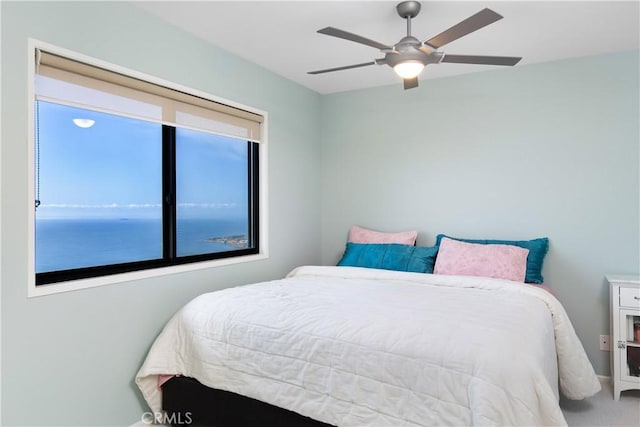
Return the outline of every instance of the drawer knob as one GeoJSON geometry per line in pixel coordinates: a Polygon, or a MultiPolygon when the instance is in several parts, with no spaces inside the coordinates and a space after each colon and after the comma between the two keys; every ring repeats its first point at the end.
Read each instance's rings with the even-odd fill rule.
{"type": "Polygon", "coordinates": [[[634,296],[635,301],[636,300],[640,300],[640,297],[636,296],[634,296]]]}

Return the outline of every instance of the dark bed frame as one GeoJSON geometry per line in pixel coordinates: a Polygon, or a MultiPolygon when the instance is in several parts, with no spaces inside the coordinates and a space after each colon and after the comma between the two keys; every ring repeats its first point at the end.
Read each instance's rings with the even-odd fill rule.
{"type": "Polygon", "coordinates": [[[195,379],[187,377],[173,377],[162,385],[162,406],[173,426],[179,426],[246,427],[256,426],[265,427],[328,427],[329,425],[281,408],[250,398],[229,392],[206,387],[195,379]]]}

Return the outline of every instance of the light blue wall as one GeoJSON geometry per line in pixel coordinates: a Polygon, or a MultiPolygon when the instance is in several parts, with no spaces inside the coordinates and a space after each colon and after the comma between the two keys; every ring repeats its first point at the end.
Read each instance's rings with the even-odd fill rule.
{"type": "Polygon", "coordinates": [[[608,331],[608,298],[604,273],[639,273],[639,161],[638,52],[622,53],[422,82],[421,88],[405,92],[399,85],[323,97],[188,35],[127,4],[117,2],[27,3],[2,1],[2,208],[2,425],[128,425],[139,420],[145,408],[132,381],[153,338],[172,313],[193,296],[209,290],[282,276],[295,265],[336,262],[341,253],[349,226],[356,224],[384,230],[419,229],[419,244],[432,244],[438,232],[471,237],[525,238],[549,236],[552,244],[543,273],[568,311],[598,373],[607,374],[608,354],[598,351],[597,336],[608,331]],[[27,122],[28,101],[26,91],[27,37],[31,37],[270,112],[269,157],[270,256],[269,260],[31,299],[26,298],[27,122]]]}
{"type": "Polygon", "coordinates": [[[97,2],[43,3],[2,1],[2,10],[2,265],[2,425],[130,425],[138,421],[146,409],[132,381],[147,350],[165,322],[180,306],[197,294],[224,287],[283,276],[296,265],[320,263],[319,168],[319,95],[165,24],[134,6],[118,2],[97,2]],[[269,167],[270,259],[262,261],[127,283],[31,299],[26,299],[27,269],[27,165],[30,160],[27,156],[27,36],[266,111],[269,115],[269,167]]]}
{"type": "Polygon", "coordinates": [[[640,261],[639,100],[639,59],[637,51],[535,65],[421,82],[420,88],[404,92],[401,85],[331,95],[322,98],[322,250],[324,263],[335,263],[340,257],[349,227],[353,224],[388,231],[419,229],[418,245],[433,245],[437,233],[473,238],[525,239],[548,236],[551,242],[543,274],[565,307],[598,374],[608,375],[608,353],[599,351],[598,335],[609,333],[608,289],[603,276],[607,273],[638,274],[640,261]]]}

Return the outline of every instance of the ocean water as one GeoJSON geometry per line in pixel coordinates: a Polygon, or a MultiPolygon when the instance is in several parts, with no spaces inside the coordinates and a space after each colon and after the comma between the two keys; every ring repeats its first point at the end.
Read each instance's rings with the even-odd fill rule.
{"type": "MultiPolygon", "coordinates": [[[[37,219],[36,224],[36,273],[127,262],[158,259],[162,257],[162,219],[37,219]]],[[[218,220],[207,218],[182,219],[177,222],[177,251],[180,256],[220,252],[237,249],[231,245],[208,241],[213,238],[247,234],[247,222],[243,220],[218,220]]]]}

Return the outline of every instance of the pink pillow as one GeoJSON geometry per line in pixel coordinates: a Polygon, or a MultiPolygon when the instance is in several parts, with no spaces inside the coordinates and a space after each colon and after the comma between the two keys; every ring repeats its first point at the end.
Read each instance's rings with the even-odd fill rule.
{"type": "Polygon", "coordinates": [[[442,238],[435,263],[434,274],[478,276],[507,279],[513,281],[524,282],[526,271],[526,263],[529,250],[518,246],[497,244],[478,244],[463,242],[446,238],[442,238]]]}
{"type": "Polygon", "coordinates": [[[387,233],[370,230],[356,226],[352,226],[349,232],[348,241],[352,243],[375,243],[379,244],[388,243],[392,243],[414,245],[417,237],[417,231],[410,231],[394,233],[387,233]]]}

